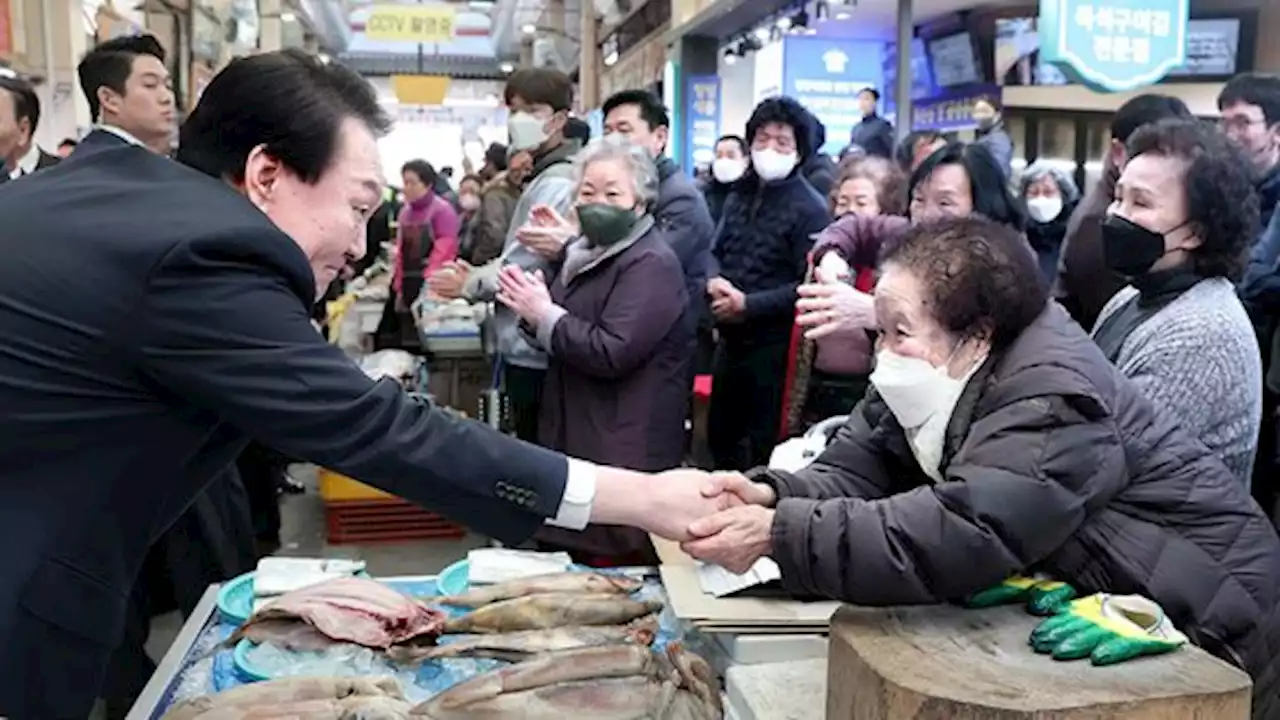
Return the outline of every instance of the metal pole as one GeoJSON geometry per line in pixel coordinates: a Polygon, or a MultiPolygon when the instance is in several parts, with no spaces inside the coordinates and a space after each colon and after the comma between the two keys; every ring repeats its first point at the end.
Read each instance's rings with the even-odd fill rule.
{"type": "Polygon", "coordinates": [[[895,125],[897,138],[902,141],[912,130],[913,103],[912,94],[912,44],[914,31],[913,20],[913,0],[897,0],[897,69],[895,95],[896,99],[896,112],[895,125]]]}

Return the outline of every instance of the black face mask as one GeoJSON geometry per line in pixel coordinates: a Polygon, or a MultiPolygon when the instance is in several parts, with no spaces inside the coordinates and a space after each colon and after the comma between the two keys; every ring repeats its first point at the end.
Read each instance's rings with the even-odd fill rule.
{"type": "Polygon", "coordinates": [[[1126,278],[1135,278],[1145,275],[1155,263],[1166,254],[1165,243],[1165,234],[1151,230],[1120,216],[1112,214],[1107,216],[1102,223],[1101,228],[1102,250],[1106,266],[1116,273],[1126,278]]]}

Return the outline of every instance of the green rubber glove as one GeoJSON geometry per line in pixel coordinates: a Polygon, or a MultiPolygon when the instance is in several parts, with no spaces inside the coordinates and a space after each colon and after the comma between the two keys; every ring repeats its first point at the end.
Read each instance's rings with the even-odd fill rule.
{"type": "Polygon", "coordinates": [[[1072,660],[1088,657],[1095,666],[1111,665],[1141,656],[1172,652],[1187,642],[1187,637],[1177,630],[1158,604],[1141,596],[1100,593],[1073,601],[1056,615],[1043,621],[1031,634],[1030,642],[1037,653],[1050,654],[1057,660],[1072,660]]]}
{"type": "Polygon", "coordinates": [[[1027,611],[1033,615],[1044,616],[1052,615],[1075,597],[1075,589],[1068,584],[1054,580],[1043,573],[1029,577],[1016,575],[1006,579],[998,585],[970,596],[963,603],[969,608],[982,608],[1015,603],[1025,603],[1027,611]]]}

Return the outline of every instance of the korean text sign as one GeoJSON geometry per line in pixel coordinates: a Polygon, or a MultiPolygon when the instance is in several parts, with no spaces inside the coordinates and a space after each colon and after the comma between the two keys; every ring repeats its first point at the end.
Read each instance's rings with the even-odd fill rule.
{"type": "Polygon", "coordinates": [[[784,40],[783,77],[783,93],[799,101],[822,122],[826,130],[826,143],[823,149],[830,154],[836,154],[849,143],[853,129],[862,119],[857,97],[860,90],[869,87],[881,89],[884,43],[875,41],[834,40],[825,38],[789,37],[784,40]]]}
{"type": "Polygon", "coordinates": [[[686,171],[692,173],[697,167],[709,165],[714,159],[715,146],[720,134],[720,101],[721,87],[719,78],[714,75],[692,75],[685,78],[686,89],[684,96],[683,120],[685,132],[682,145],[684,155],[682,165],[686,171]]]}
{"type": "Polygon", "coordinates": [[[453,7],[446,5],[404,6],[390,5],[378,5],[373,7],[365,25],[365,35],[369,40],[411,42],[424,44],[449,42],[454,38],[456,12],[453,7]]]}
{"type": "Polygon", "coordinates": [[[1151,85],[1185,62],[1190,0],[1040,0],[1039,22],[1042,59],[1056,65],[1068,75],[1096,91],[1115,92],[1131,90],[1151,85]]]}

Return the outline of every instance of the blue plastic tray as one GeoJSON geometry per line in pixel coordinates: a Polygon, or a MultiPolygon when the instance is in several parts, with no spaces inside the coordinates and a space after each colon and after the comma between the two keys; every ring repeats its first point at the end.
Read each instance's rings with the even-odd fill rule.
{"type": "Polygon", "coordinates": [[[437,583],[440,596],[452,596],[461,594],[469,588],[469,560],[463,559],[450,565],[440,572],[437,578],[437,583]]]}

